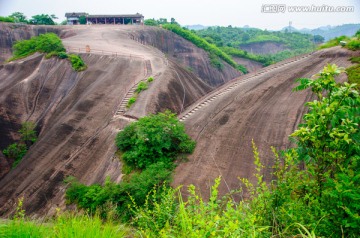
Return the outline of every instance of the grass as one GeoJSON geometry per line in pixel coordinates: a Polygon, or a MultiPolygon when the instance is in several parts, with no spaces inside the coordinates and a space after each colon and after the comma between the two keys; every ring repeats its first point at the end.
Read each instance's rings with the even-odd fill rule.
{"type": "Polygon", "coordinates": [[[129,108],[136,102],[138,94],[148,89],[149,85],[154,79],[153,77],[149,77],[146,81],[141,81],[137,86],[135,90],[134,96],[131,97],[128,102],[126,106],[128,108],[129,108]]]}
{"type": "Polygon", "coordinates": [[[119,237],[125,237],[130,230],[123,225],[120,225],[109,221],[103,222],[97,215],[93,216],[70,213],[64,213],[55,219],[44,222],[40,221],[23,219],[5,220],[0,221],[0,237],[8,238],[37,237],[35,238],[50,237],[87,238],[99,237],[104,238],[119,237]]]}
{"type": "Polygon", "coordinates": [[[335,38],[330,40],[323,44],[318,47],[318,49],[323,49],[332,47],[340,45],[340,41],[350,41],[350,38],[346,36],[338,36],[340,37],[335,37],[335,38]]]}

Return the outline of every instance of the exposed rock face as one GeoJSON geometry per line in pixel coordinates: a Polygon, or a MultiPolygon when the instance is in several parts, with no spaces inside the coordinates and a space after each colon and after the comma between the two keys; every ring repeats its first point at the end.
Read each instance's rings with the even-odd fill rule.
{"type": "MultiPolygon", "coordinates": [[[[121,181],[121,164],[114,157],[115,149],[114,140],[117,132],[130,121],[121,116],[115,116],[116,111],[129,88],[151,74],[155,79],[148,89],[140,95],[138,101],[127,114],[131,116],[141,117],[147,114],[168,109],[178,112],[207,93],[212,88],[195,75],[171,60],[167,63],[156,48],[145,46],[129,38],[127,33],[137,28],[132,26],[122,28],[118,32],[116,27],[107,27],[88,28],[79,26],[58,31],[60,35],[70,36],[63,41],[66,46],[84,46],[88,44],[97,45],[97,38],[105,51],[110,48],[118,52],[125,52],[123,56],[111,56],[92,54],[80,54],[89,68],[83,72],[75,72],[68,61],[55,58],[46,59],[42,54],[35,54],[22,60],[0,65],[0,150],[19,139],[18,131],[22,122],[31,121],[36,122],[39,139],[30,149],[19,165],[9,172],[10,163],[0,154],[0,216],[6,216],[14,211],[14,205],[18,197],[24,196],[24,207],[27,213],[40,215],[53,213],[56,207],[65,208],[64,199],[65,186],[63,180],[68,176],[74,176],[86,184],[102,183],[107,175],[114,181],[121,181]],[[126,52],[137,53],[137,57],[131,56],[126,52]],[[109,39],[111,43],[105,44],[109,39]]],[[[29,37],[34,33],[22,33],[24,38],[29,37]]],[[[11,43],[5,43],[5,49],[11,43]]]]}
{"type": "Polygon", "coordinates": [[[2,153],[0,150],[0,179],[6,175],[10,170],[11,167],[8,160],[6,158],[2,153]]]}
{"type": "Polygon", "coordinates": [[[219,86],[232,79],[241,75],[240,71],[236,70],[223,61],[224,66],[223,70],[219,70],[211,66],[207,52],[201,49],[196,47],[190,42],[169,31],[156,27],[149,27],[144,30],[139,29],[139,30],[131,34],[131,36],[146,44],[151,45],[159,49],[166,54],[169,58],[183,66],[194,73],[206,83],[212,86],[219,86]]]}
{"type": "MultiPolygon", "coordinates": [[[[313,95],[311,90],[296,92],[291,91],[297,85],[295,79],[305,77],[310,77],[323,69],[326,64],[336,64],[342,67],[347,67],[351,65],[349,58],[360,53],[336,47],[316,52],[304,59],[279,67],[273,68],[284,63],[281,62],[274,66],[270,66],[272,69],[263,74],[247,80],[248,75],[242,76],[228,84],[223,86],[225,93],[214,98],[212,97],[222,90],[217,90],[191,106],[184,113],[193,111],[184,122],[188,133],[198,142],[194,152],[186,163],[181,163],[176,169],[173,186],[184,185],[194,184],[199,188],[203,197],[209,197],[210,187],[218,176],[222,176],[222,182],[219,188],[220,194],[223,195],[233,189],[238,189],[241,183],[238,178],[249,178],[254,182],[255,167],[253,162],[254,158],[251,143],[253,139],[258,149],[262,163],[270,168],[274,162],[274,156],[269,147],[273,146],[281,150],[291,146],[288,136],[296,129],[307,109],[304,104],[312,99],[313,95]],[[203,103],[207,99],[212,99],[211,102],[203,103]],[[198,105],[196,112],[191,110],[198,105]],[[238,83],[235,87],[233,83],[238,83]],[[232,86],[229,90],[225,90],[232,86]]],[[[266,181],[272,180],[269,168],[263,175],[266,181]]],[[[346,74],[341,74],[337,81],[346,81],[346,74]]],[[[240,199],[240,195],[233,198],[240,199]]]]}

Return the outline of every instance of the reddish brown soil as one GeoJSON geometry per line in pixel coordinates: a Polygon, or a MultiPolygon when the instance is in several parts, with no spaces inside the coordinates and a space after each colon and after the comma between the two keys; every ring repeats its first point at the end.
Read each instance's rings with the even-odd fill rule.
{"type": "MultiPolygon", "coordinates": [[[[334,48],[318,52],[306,58],[279,68],[273,69],[266,73],[253,78],[247,82],[240,84],[221,96],[216,97],[213,101],[193,112],[185,121],[187,132],[198,142],[195,151],[190,157],[188,162],[182,163],[176,169],[174,185],[186,185],[193,184],[197,186],[204,197],[208,197],[210,188],[216,177],[222,176],[222,182],[220,186],[220,193],[223,194],[233,189],[239,188],[240,184],[239,177],[253,179],[254,169],[251,142],[254,141],[259,150],[262,163],[267,166],[272,166],[274,158],[269,147],[273,146],[277,149],[287,149],[290,145],[288,137],[296,128],[306,110],[304,103],[312,99],[311,91],[292,92],[292,88],[296,85],[294,80],[301,77],[309,77],[318,72],[328,63],[334,63],[345,68],[351,64],[348,59],[355,53],[339,48],[334,48]]],[[[183,115],[185,115],[195,107],[218,93],[211,93],[209,97],[205,97],[187,110],[183,115]]],[[[267,181],[271,180],[270,170],[265,170],[264,177],[267,181]]],[[[246,80],[248,75],[238,78],[235,82],[246,80]]],[[[223,90],[233,85],[230,83],[223,86],[223,90]]],[[[346,75],[342,74],[339,80],[344,80],[346,75]]]]}

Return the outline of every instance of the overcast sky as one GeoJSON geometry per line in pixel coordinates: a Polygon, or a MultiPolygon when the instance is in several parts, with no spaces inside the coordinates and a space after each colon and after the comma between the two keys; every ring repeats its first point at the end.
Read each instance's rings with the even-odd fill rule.
{"type": "Polygon", "coordinates": [[[333,26],[348,23],[360,23],[360,0],[250,0],[223,0],[219,1],[209,0],[180,0],[176,1],[170,0],[0,0],[0,16],[6,16],[17,11],[22,12],[29,18],[34,15],[43,13],[50,14],[54,14],[59,17],[58,22],[62,21],[66,12],[86,12],[90,14],[133,14],[138,12],[144,15],[145,19],[150,18],[169,18],[173,17],[182,25],[188,25],[201,24],[207,26],[212,26],[216,25],[225,26],[242,26],[247,25],[258,28],[275,30],[280,29],[292,22],[292,26],[296,28],[315,28],[320,26],[333,25],[333,26]],[[354,6],[354,12],[341,12],[333,13],[319,12],[315,13],[305,12],[289,12],[287,7],[284,13],[265,13],[260,10],[267,4],[286,4],[286,7],[293,6],[320,6],[324,5],[337,7],[338,6],[354,6]]]}

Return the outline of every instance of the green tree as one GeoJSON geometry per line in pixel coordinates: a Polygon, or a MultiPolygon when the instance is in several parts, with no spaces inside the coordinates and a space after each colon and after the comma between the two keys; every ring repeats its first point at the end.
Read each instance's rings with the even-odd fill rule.
{"type": "Polygon", "coordinates": [[[11,14],[10,17],[12,17],[15,21],[16,22],[28,23],[27,22],[26,17],[23,13],[19,12],[15,12],[11,14]]]}
{"type": "Polygon", "coordinates": [[[299,160],[304,162],[310,175],[314,177],[315,181],[315,185],[311,195],[319,199],[321,208],[323,215],[326,214],[323,222],[325,227],[322,232],[325,237],[333,236],[340,237],[356,237],[360,228],[360,207],[358,202],[360,197],[360,132],[359,128],[360,118],[360,98],[355,84],[339,84],[335,81],[335,77],[344,71],[335,65],[327,65],[322,72],[317,75],[315,79],[299,79],[300,85],[294,90],[301,90],[309,88],[316,94],[317,100],[307,103],[309,111],[304,117],[304,122],[300,126],[291,136],[295,138],[298,146],[297,151],[299,160]]]}
{"type": "Polygon", "coordinates": [[[6,17],[0,16],[0,22],[8,22],[12,23],[15,22],[14,18],[10,17],[6,17]]]}
{"type": "Polygon", "coordinates": [[[158,24],[158,22],[154,19],[146,19],[144,22],[145,25],[152,26],[157,26],[158,24]]]}
{"type": "Polygon", "coordinates": [[[325,38],[320,35],[314,35],[313,39],[314,41],[314,43],[318,44],[323,43],[325,39],[323,39],[325,38]]]}
{"type": "Polygon", "coordinates": [[[143,169],[154,163],[163,162],[169,164],[174,160],[179,153],[190,153],[194,150],[195,142],[185,133],[185,129],[183,124],[179,122],[175,114],[171,113],[169,110],[164,113],[161,113],[144,117],[124,128],[116,137],[116,145],[123,152],[123,159],[128,165],[143,169]]]}
{"type": "Polygon", "coordinates": [[[25,143],[28,146],[36,142],[37,138],[36,132],[35,130],[36,126],[33,122],[29,121],[25,121],[27,122],[22,123],[22,126],[20,130],[19,131],[21,137],[21,141],[25,143]]]}
{"type": "Polygon", "coordinates": [[[57,18],[54,14],[50,15],[46,14],[42,14],[33,16],[32,17],[29,21],[31,24],[38,25],[55,25],[54,19],[58,19],[57,18]]]}

